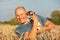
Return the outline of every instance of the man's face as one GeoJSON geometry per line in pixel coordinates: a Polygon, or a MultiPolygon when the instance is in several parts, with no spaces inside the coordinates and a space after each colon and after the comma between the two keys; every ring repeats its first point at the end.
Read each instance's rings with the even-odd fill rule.
{"type": "Polygon", "coordinates": [[[26,11],[22,9],[21,10],[19,9],[17,10],[16,11],[16,17],[20,23],[24,23],[26,20],[27,16],[26,15],[26,11]]]}

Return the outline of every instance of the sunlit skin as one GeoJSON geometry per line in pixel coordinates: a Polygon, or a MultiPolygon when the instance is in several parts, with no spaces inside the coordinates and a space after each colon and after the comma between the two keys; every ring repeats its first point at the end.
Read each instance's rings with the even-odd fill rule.
{"type": "Polygon", "coordinates": [[[16,16],[17,20],[21,23],[25,23],[27,21],[27,17],[26,12],[23,8],[20,8],[16,10],[16,16]]]}

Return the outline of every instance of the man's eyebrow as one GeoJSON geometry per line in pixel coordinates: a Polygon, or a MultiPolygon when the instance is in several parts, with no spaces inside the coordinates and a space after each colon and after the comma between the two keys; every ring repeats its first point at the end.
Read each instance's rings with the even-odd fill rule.
{"type": "Polygon", "coordinates": [[[20,15],[15,15],[18,16],[20,15]]]}

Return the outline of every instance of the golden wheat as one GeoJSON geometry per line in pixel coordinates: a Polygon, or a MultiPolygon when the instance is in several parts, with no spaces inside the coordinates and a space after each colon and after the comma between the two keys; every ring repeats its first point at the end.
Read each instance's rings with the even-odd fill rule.
{"type": "MultiPolygon", "coordinates": [[[[20,40],[20,38],[16,35],[14,31],[15,31],[15,30],[18,25],[14,25],[4,24],[0,24],[0,40],[20,40]]],[[[44,40],[60,40],[60,26],[56,26],[55,28],[49,31],[47,31],[39,35],[40,39],[39,37],[39,40],[42,40],[42,37],[44,37],[44,40]],[[43,34],[44,34],[44,35],[43,36],[43,34]]]]}

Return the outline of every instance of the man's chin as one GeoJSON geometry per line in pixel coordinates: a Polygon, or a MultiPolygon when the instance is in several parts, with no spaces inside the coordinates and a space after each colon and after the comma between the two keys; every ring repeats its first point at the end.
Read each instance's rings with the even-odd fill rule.
{"type": "Polygon", "coordinates": [[[23,24],[25,23],[20,23],[23,24]]]}
{"type": "Polygon", "coordinates": [[[24,24],[24,22],[19,22],[22,24],[24,24]]]}

